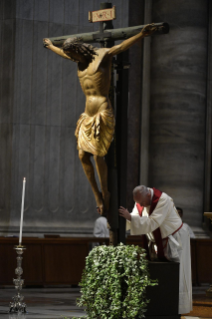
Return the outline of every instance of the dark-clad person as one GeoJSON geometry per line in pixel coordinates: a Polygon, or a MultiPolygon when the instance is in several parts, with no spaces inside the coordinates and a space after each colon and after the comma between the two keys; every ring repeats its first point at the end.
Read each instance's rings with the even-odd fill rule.
{"type": "Polygon", "coordinates": [[[127,229],[130,229],[132,235],[139,235],[150,234],[154,237],[157,249],[158,258],[162,260],[165,258],[171,261],[178,262],[180,263],[179,295],[179,306],[178,310],[179,314],[189,313],[192,309],[192,294],[191,271],[190,244],[190,238],[188,230],[184,227],[181,219],[177,211],[172,198],[165,193],[155,188],[149,188],[143,185],[139,185],[133,191],[133,196],[135,203],[132,213],[130,214],[126,208],[122,207],[119,208],[119,214],[127,220],[127,229]]]}

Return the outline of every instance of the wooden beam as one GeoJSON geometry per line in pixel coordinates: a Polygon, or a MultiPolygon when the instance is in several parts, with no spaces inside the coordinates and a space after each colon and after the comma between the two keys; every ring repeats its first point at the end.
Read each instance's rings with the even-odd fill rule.
{"type": "MultiPolygon", "coordinates": [[[[145,26],[146,25],[140,25],[138,26],[130,27],[126,28],[114,29],[105,30],[105,40],[109,39],[115,41],[120,40],[127,39],[139,33],[145,26]]],[[[82,38],[83,43],[95,43],[100,42],[99,30],[95,32],[85,33],[69,35],[57,37],[54,37],[50,38],[50,39],[55,46],[61,47],[64,41],[68,38],[73,37],[77,37],[82,38]]],[[[169,24],[167,23],[162,22],[160,23],[155,23],[155,25],[159,28],[154,34],[154,35],[167,34],[169,31],[169,24]]]]}

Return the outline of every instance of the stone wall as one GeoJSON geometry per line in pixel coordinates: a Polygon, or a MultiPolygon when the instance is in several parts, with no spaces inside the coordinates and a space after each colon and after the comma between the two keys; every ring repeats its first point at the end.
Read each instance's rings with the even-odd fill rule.
{"type": "Polygon", "coordinates": [[[150,154],[149,181],[151,185],[163,190],[172,196],[176,205],[183,207],[185,215],[184,220],[194,226],[200,226],[202,221],[203,209],[204,183],[205,143],[205,126],[207,71],[207,51],[208,1],[204,0],[186,1],[153,0],[152,21],[164,21],[170,23],[170,33],[166,35],[152,38],[151,57],[151,94],[150,117],[150,154]]]}
{"type": "Polygon", "coordinates": [[[15,12],[14,1],[8,0],[6,6],[4,1],[0,1],[0,73],[0,181],[0,217],[1,225],[7,227],[9,226],[11,210],[11,168],[12,154],[13,118],[14,88],[14,79],[15,57],[15,12]]]}

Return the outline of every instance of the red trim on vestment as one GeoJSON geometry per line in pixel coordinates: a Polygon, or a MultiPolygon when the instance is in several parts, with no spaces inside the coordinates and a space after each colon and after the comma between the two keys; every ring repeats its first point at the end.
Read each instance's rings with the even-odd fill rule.
{"type": "Polygon", "coordinates": [[[142,216],[142,214],[144,207],[139,205],[140,204],[136,203],[136,206],[138,210],[140,216],[142,216]]]}
{"type": "MultiPolygon", "coordinates": [[[[183,224],[183,222],[180,227],[175,231],[171,234],[174,235],[176,233],[182,228],[183,224]]],[[[166,247],[168,243],[168,237],[164,238],[166,241],[164,248],[166,248],[166,247]]]]}
{"type": "MultiPolygon", "coordinates": [[[[154,231],[153,232],[154,236],[157,247],[157,253],[159,260],[163,261],[166,260],[167,260],[164,254],[164,251],[162,242],[162,238],[160,230],[160,227],[159,227],[154,231]]],[[[149,213],[149,217],[151,215],[156,207],[159,200],[162,194],[163,193],[159,190],[155,188],[153,188],[154,193],[150,207],[149,213]]],[[[142,216],[143,207],[141,207],[137,202],[136,206],[138,210],[140,216],[142,216]]],[[[148,243],[146,239],[146,236],[143,237],[145,238],[144,241],[145,247],[147,250],[148,253],[148,248],[146,248],[146,241],[148,245],[148,243]]]]}
{"type": "Polygon", "coordinates": [[[181,229],[183,225],[183,222],[180,227],[175,231],[171,234],[173,235],[181,229]]]}

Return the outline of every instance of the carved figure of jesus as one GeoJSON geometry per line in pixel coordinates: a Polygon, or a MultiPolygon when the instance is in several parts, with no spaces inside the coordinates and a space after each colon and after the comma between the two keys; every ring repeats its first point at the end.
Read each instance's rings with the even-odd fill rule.
{"type": "Polygon", "coordinates": [[[84,171],[91,186],[99,213],[102,214],[109,209],[110,195],[107,184],[108,170],[104,157],[107,153],[113,138],[115,126],[115,121],[109,97],[109,93],[111,78],[112,57],[130,48],[136,42],[140,39],[151,34],[157,29],[152,23],[144,27],[141,32],[134,36],[111,48],[96,48],[89,44],[82,43],[79,38],[69,38],[64,41],[62,48],[55,47],[49,39],[44,39],[44,43],[46,47],[60,56],[66,59],[72,60],[78,64],[78,77],[84,94],[86,98],[85,110],[81,115],[78,121],[75,133],[80,160],[84,171]],[[93,155],[98,176],[100,183],[101,190],[99,190],[95,179],[94,168],[90,158],[93,155]]]}

